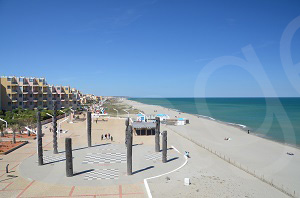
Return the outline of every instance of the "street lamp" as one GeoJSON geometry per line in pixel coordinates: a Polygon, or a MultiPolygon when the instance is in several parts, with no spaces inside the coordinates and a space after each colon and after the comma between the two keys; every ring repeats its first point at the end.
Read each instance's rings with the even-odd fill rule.
{"type": "Polygon", "coordinates": [[[53,115],[52,115],[48,113],[46,113],[46,115],[51,116],[53,119],[53,115]]]}
{"type": "Polygon", "coordinates": [[[129,112],[126,110],[124,109],[122,110],[128,113],[128,119],[129,117],[129,112]]]}
{"type": "Polygon", "coordinates": [[[4,120],[0,118],[1,121],[5,122],[6,126],[7,129],[7,124],[8,126],[7,121],[4,120]]]}
{"type": "Polygon", "coordinates": [[[61,110],[58,110],[61,112],[65,114],[65,119],[66,117],[66,112],[65,112],[61,110]]]}
{"type": "Polygon", "coordinates": [[[118,116],[118,110],[114,108],[113,110],[117,111],[117,118],[118,116]]]}
{"type": "Polygon", "coordinates": [[[58,134],[60,139],[61,128],[61,124],[69,119],[70,118],[67,118],[65,119],[59,123],[58,127],[58,131],[59,133],[58,134]]]}
{"type": "Polygon", "coordinates": [[[71,108],[70,110],[72,111],[73,115],[71,113],[71,121],[68,123],[73,123],[73,117],[75,114],[75,110],[74,110],[71,108]]]}

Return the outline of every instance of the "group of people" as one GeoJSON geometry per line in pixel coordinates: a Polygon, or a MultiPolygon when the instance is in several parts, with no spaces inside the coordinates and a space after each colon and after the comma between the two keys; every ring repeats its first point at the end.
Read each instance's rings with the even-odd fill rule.
{"type": "Polygon", "coordinates": [[[110,134],[110,133],[106,134],[102,135],[104,134],[101,135],[101,140],[104,140],[105,137],[105,140],[109,140],[113,141],[113,138],[110,134]]]}

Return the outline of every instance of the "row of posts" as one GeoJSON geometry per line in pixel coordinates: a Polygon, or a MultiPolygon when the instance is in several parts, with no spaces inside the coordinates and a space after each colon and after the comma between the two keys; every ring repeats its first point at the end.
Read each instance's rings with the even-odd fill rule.
{"type": "MultiPolygon", "coordinates": [[[[125,122],[126,127],[125,136],[126,138],[125,142],[127,149],[127,175],[132,175],[132,157],[133,135],[133,130],[131,125],[129,125],[129,118],[125,122]]],[[[73,177],[73,168],[72,145],[72,138],[65,138],[66,168],[66,173],[67,177],[73,177]]],[[[41,114],[39,110],[37,113],[37,129],[38,165],[43,165],[43,158],[42,135],[41,114]]],[[[54,154],[58,154],[57,143],[57,130],[56,105],[54,105],[54,114],[52,119],[53,123],[53,149],[54,154]]],[[[160,119],[156,117],[155,140],[155,152],[160,152],[160,119]]],[[[165,163],[167,162],[167,131],[162,132],[162,162],[165,163]]],[[[92,147],[91,138],[91,130],[92,126],[91,117],[91,112],[87,112],[87,133],[88,147],[92,147]]]]}

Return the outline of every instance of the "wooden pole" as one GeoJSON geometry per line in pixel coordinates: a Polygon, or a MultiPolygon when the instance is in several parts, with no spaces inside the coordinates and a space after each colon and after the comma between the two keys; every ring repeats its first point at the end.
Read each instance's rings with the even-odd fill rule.
{"type": "Polygon", "coordinates": [[[160,118],[158,117],[156,117],[156,121],[155,136],[155,152],[160,152],[160,140],[159,142],[160,136],[159,138],[160,132],[160,118]]]}
{"type": "Polygon", "coordinates": [[[164,131],[162,135],[163,135],[162,146],[162,162],[165,163],[167,162],[167,131],[164,131]]]}
{"type": "Polygon", "coordinates": [[[73,165],[72,148],[72,139],[70,138],[65,138],[65,142],[66,164],[66,176],[68,177],[72,177],[73,175],[73,165]]]}
{"type": "Polygon", "coordinates": [[[88,143],[88,147],[91,147],[91,130],[92,126],[91,119],[91,112],[87,112],[87,133],[88,143]]]}
{"type": "Polygon", "coordinates": [[[39,166],[43,165],[43,155],[42,138],[42,134],[41,117],[41,113],[39,110],[37,113],[37,145],[38,149],[37,147],[38,155],[38,164],[39,166]]]}
{"type": "Polygon", "coordinates": [[[127,118],[125,122],[126,127],[125,134],[125,145],[127,148],[127,144],[128,140],[127,142],[128,134],[129,120],[129,118],[127,118]]]}
{"type": "Polygon", "coordinates": [[[57,105],[56,100],[53,105],[54,105],[53,108],[53,116],[52,120],[53,128],[53,150],[54,148],[53,152],[54,154],[58,154],[58,150],[57,146],[58,148],[57,141],[57,105]]]}
{"type": "Polygon", "coordinates": [[[127,175],[132,175],[132,143],[133,139],[132,132],[132,126],[130,126],[128,127],[127,140],[127,175]]]}

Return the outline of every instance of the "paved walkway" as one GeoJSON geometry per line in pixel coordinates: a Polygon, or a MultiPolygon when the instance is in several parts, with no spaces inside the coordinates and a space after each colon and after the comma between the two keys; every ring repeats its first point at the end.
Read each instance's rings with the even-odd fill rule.
{"type": "Polygon", "coordinates": [[[155,153],[153,143],[155,137],[134,137],[133,158],[133,176],[126,176],[126,149],[124,144],[125,134],[125,127],[123,119],[111,119],[107,122],[93,123],[92,134],[93,147],[89,148],[86,147],[86,128],[85,121],[79,121],[73,124],[67,123],[62,124],[62,128],[69,132],[62,134],[58,140],[58,146],[59,154],[53,154],[53,149],[52,134],[49,130],[49,124],[43,127],[43,132],[45,135],[43,139],[44,159],[45,165],[41,166],[37,165],[36,141],[31,141],[26,145],[7,155],[0,157],[0,197],[138,197],[147,197],[142,179],[161,174],[177,168],[185,159],[172,149],[168,150],[168,158],[169,162],[164,165],[161,161],[161,153],[155,153]],[[75,176],[68,178],[65,175],[65,164],[64,141],[65,137],[72,137],[73,146],[73,159],[75,176]],[[114,143],[107,140],[100,141],[100,136],[104,133],[110,133],[114,138],[114,143]],[[9,173],[5,174],[5,167],[9,163],[9,173]]]}

